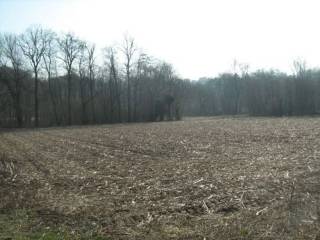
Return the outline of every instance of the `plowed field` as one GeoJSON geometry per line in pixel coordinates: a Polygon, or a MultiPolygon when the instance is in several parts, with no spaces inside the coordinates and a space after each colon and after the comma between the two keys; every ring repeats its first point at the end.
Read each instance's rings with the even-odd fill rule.
{"type": "Polygon", "coordinates": [[[86,235],[89,239],[97,236],[108,239],[314,239],[320,238],[320,118],[248,118],[193,118],[177,122],[148,123],[20,130],[0,130],[0,237],[14,238],[18,233],[27,238],[34,232],[39,231],[66,232],[71,239],[86,235]],[[5,222],[16,221],[13,214],[18,218],[23,210],[28,219],[10,230],[5,222]]]}

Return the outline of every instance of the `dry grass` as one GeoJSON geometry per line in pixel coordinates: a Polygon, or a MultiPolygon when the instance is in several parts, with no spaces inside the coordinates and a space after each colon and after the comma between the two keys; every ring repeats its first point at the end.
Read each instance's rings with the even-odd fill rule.
{"type": "MultiPolygon", "coordinates": [[[[132,124],[26,130],[20,130],[0,133],[0,151],[8,160],[0,161],[0,169],[5,169],[6,183],[0,186],[1,199],[0,208],[8,211],[25,208],[31,211],[38,225],[58,228],[62,226],[74,233],[89,232],[112,239],[314,239],[319,238],[320,194],[320,131],[318,118],[195,118],[183,121],[145,124],[132,124]]],[[[34,223],[28,227],[32,230],[34,223]]]]}

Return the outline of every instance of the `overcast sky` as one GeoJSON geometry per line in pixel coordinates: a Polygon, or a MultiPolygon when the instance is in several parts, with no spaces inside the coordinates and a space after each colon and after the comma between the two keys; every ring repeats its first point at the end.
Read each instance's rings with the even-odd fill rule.
{"type": "Polygon", "coordinates": [[[230,71],[234,59],[249,64],[251,71],[261,68],[275,68],[283,71],[292,72],[292,61],[298,58],[306,60],[309,67],[320,66],[320,1],[313,0],[188,0],[25,0],[0,0],[0,31],[21,33],[29,26],[33,24],[40,24],[44,27],[48,27],[58,32],[63,31],[71,31],[80,37],[96,43],[99,48],[119,42],[126,32],[135,38],[137,43],[149,54],[173,64],[178,73],[182,77],[194,79],[205,76],[209,77],[225,71],[230,71]]]}

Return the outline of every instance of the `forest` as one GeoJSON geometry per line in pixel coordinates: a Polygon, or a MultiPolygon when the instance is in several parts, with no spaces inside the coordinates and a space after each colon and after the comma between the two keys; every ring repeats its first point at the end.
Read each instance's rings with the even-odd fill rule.
{"type": "Polygon", "coordinates": [[[265,70],[249,71],[249,65],[235,62],[231,71],[215,77],[208,77],[197,80],[183,79],[175,70],[171,64],[153,57],[142,51],[133,38],[126,34],[120,44],[99,49],[92,43],[82,40],[72,33],[57,34],[40,26],[31,26],[21,34],[0,33],[0,127],[35,127],[132,122],[179,120],[184,116],[205,116],[245,114],[255,116],[292,116],[313,115],[320,112],[320,69],[309,69],[303,60],[294,61],[292,74],[282,72],[275,70],[265,70]]]}

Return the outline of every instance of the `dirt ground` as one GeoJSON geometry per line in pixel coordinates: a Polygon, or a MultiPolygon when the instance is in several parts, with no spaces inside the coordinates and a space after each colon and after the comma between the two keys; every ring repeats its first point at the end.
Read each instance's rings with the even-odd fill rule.
{"type": "Polygon", "coordinates": [[[125,124],[94,126],[0,131],[0,215],[4,217],[22,209],[30,214],[27,226],[9,230],[0,219],[0,240],[2,231],[5,236],[14,237],[10,231],[23,231],[27,234],[38,229],[65,229],[75,235],[89,232],[106,239],[286,239],[320,239],[320,118],[224,118],[192,118],[176,122],[125,124]]]}

